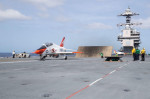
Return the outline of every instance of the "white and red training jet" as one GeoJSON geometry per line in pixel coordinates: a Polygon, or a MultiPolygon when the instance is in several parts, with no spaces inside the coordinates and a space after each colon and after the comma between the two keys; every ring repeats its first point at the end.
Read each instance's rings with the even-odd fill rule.
{"type": "Polygon", "coordinates": [[[66,51],[71,49],[68,49],[64,48],[64,42],[65,38],[64,36],[61,42],[60,46],[53,43],[46,43],[44,44],[38,49],[34,52],[33,53],[41,55],[40,56],[40,60],[44,60],[49,54],[50,57],[59,58],[57,57],[62,56],[66,61],[67,59],[67,55],[70,54],[79,53],[83,53],[81,52],[68,52],[66,51]]]}

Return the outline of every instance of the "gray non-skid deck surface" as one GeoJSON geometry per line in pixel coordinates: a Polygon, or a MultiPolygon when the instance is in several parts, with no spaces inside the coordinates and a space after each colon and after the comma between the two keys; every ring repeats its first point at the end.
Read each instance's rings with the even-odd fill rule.
{"type": "Polygon", "coordinates": [[[85,87],[100,78],[121,66],[125,66],[120,69],[120,70],[115,72],[96,83],[94,85],[87,88],[72,96],[70,99],[150,99],[150,58],[146,58],[146,61],[144,62],[139,61],[133,62],[131,57],[124,57],[123,60],[125,62],[104,62],[104,59],[96,58],[72,58],[72,57],[67,60],[49,59],[42,61],[32,58],[25,61],[16,58],[14,62],[12,58],[10,63],[0,61],[0,99],[64,99],[74,93],[85,87]]]}

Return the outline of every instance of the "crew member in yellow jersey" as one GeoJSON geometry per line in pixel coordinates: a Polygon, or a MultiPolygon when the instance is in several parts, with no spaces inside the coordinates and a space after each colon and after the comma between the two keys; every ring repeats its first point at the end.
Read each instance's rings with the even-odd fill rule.
{"type": "Polygon", "coordinates": [[[135,61],[135,57],[136,59],[135,54],[136,50],[133,46],[132,53],[133,57],[133,61],[135,61]]]}
{"type": "Polygon", "coordinates": [[[141,61],[145,61],[145,54],[146,52],[144,47],[141,51],[141,61]]]}

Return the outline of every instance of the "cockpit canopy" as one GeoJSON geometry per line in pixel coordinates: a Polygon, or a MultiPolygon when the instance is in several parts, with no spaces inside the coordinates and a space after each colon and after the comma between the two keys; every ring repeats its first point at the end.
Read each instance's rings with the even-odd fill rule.
{"type": "Polygon", "coordinates": [[[45,49],[48,47],[53,45],[53,43],[47,43],[43,44],[39,49],[36,50],[45,49]]]}
{"type": "Polygon", "coordinates": [[[45,43],[44,45],[47,47],[52,46],[54,44],[52,43],[45,43]]]}

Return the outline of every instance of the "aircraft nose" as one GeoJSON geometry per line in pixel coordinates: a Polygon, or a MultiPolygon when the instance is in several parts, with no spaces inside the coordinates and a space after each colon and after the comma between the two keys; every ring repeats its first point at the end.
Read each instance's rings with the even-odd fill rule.
{"type": "Polygon", "coordinates": [[[37,50],[33,53],[38,54],[41,52],[38,50],[37,50]]]}
{"type": "Polygon", "coordinates": [[[44,49],[39,49],[41,50],[37,50],[34,52],[33,53],[37,54],[41,54],[46,50],[44,49]]]}

